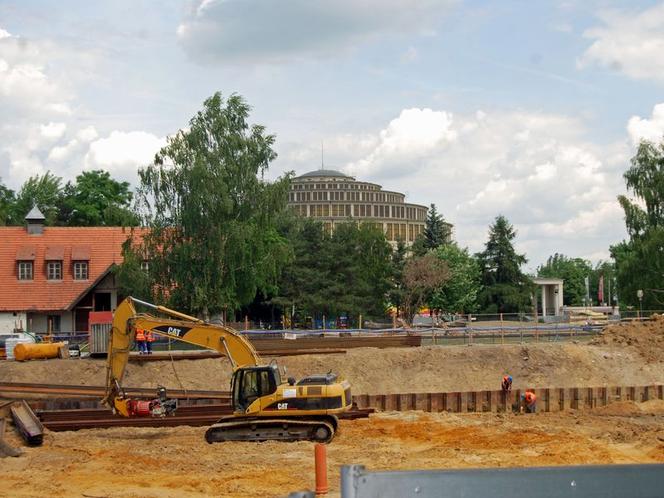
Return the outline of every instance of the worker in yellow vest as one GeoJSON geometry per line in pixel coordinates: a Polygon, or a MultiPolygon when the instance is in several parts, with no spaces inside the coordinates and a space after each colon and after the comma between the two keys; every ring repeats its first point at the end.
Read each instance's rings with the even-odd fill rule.
{"type": "Polygon", "coordinates": [[[147,354],[147,344],[146,339],[145,330],[140,328],[136,328],[135,340],[138,346],[139,354],[147,354]]]}

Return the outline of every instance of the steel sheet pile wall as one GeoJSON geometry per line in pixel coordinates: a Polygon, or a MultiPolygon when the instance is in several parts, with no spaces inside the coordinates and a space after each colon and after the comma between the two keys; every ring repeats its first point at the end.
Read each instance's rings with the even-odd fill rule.
{"type": "MultiPolygon", "coordinates": [[[[385,411],[397,411],[420,410],[428,412],[501,412],[510,411],[513,405],[517,404],[522,393],[526,391],[517,389],[505,396],[501,390],[439,393],[415,393],[397,394],[355,395],[354,400],[360,408],[370,407],[385,411]]],[[[654,399],[664,399],[664,385],[642,386],[595,387],[581,388],[548,388],[532,389],[537,397],[537,411],[554,412],[575,409],[594,408],[606,405],[616,401],[629,401],[642,402],[654,399]]]]}

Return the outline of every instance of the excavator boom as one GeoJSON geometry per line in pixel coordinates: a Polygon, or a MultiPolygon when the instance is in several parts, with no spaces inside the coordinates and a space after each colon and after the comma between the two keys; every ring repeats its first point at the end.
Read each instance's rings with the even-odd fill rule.
{"type": "Polygon", "coordinates": [[[107,405],[113,406],[123,379],[129,357],[129,353],[134,340],[136,329],[151,330],[154,334],[214,350],[229,358],[234,369],[250,365],[260,365],[260,358],[251,343],[235,330],[221,325],[214,325],[162,306],[156,306],[128,296],[117,308],[114,315],[107,361],[107,372],[106,391],[104,400],[107,405]],[[160,318],[147,314],[136,313],[134,302],[150,307],[162,313],[176,317],[171,319],[160,318]]]}
{"type": "Polygon", "coordinates": [[[206,436],[207,442],[279,440],[290,441],[307,439],[326,442],[333,438],[338,426],[336,415],[351,408],[352,400],[349,383],[345,380],[337,381],[337,376],[331,373],[306,377],[297,382],[293,378],[283,383],[277,364],[263,365],[253,346],[245,337],[231,328],[206,322],[168,308],[151,304],[129,297],[122,302],[115,311],[108,353],[106,390],[103,402],[117,413],[126,416],[142,415],[165,416],[177,410],[177,400],[169,400],[163,388],[159,389],[159,398],[151,401],[129,400],[122,391],[122,382],[136,331],[140,329],[165,337],[214,350],[229,358],[233,368],[231,388],[233,415],[225,417],[208,429],[206,436]],[[144,313],[137,313],[134,303],[149,307],[170,317],[163,318],[144,313]]]}

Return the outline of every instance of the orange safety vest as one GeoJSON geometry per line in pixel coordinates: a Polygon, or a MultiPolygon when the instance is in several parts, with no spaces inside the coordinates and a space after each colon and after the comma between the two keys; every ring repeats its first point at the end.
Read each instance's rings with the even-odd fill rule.
{"type": "Polygon", "coordinates": [[[525,400],[528,405],[534,404],[536,400],[536,396],[534,393],[530,392],[526,392],[525,396],[525,400]]]}
{"type": "Polygon", "coordinates": [[[142,329],[136,329],[136,333],[135,338],[136,341],[144,341],[146,340],[145,331],[142,329]]]}
{"type": "Polygon", "coordinates": [[[145,335],[147,343],[148,342],[154,342],[155,340],[154,334],[153,334],[151,330],[147,329],[149,330],[145,330],[145,335]]]}

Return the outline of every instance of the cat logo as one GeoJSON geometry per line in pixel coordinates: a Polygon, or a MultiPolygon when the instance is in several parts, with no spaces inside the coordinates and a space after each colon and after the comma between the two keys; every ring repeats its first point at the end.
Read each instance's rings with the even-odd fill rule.
{"type": "Polygon", "coordinates": [[[182,333],[182,329],[176,327],[172,327],[170,325],[167,329],[167,334],[172,336],[179,337],[180,337],[181,333],[182,333]]]}
{"type": "Polygon", "coordinates": [[[288,408],[288,403],[286,402],[282,403],[278,403],[277,405],[277,409],[280,410],[287,410],[288,408]]]}

